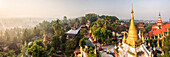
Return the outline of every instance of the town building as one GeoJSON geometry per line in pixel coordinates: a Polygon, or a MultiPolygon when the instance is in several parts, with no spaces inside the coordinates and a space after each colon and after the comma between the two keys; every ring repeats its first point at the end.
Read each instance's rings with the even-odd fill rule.
{"type": "Polygon", "coordinates": [[[138,25],[138,29],[143,32],[145,31],[145,27],[144,22],[139,22],[138,25]]]}
{"type": "Polygon", "coordinates": [[[77,36],[81,28],[80,26],[78,29],[74,30],[72,29],[66,32],[67,36],[67,39],[72,39],[77,36]]]}
{"type": "Polygon", "coordinates": [[[80,28],[75,29],[71,29],[68,31],[64,33],[67,34],[67,39],[72,39],[76,37],[76,36],[80,34],[78,33],[82,30],[88,30],[88,27],[84,24],[79,27],[80,28]]]}

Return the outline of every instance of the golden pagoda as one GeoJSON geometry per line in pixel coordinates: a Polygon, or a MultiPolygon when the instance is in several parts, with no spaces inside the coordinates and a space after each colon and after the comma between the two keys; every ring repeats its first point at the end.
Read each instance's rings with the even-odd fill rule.
{"type": "Polygon", "coordinates": [[[133,46],[134,45],[133,41],[135,41],[135,42],[139,39],[137,33],[136,28],[134,24],[134,19],[133,14],[134,12],[133,11],[133,7],[132,5],[131,18],[130,27],[129,28],[128,35],[126,43],[132,45],[133,46]]]}
{"type": "Polygon", "coordinates": [[[148,57],[153,54],[150,53],[152,52],[148,52],[148,49],[147,49],[145,44],[142,42],[146,42],[144,40],[143,34],[142,32],[142,36],[140,39],[138,36],[136,28],[134,24],[134,19],[133,15],[134,11],[133,13],[133,9],[132,7],[131,16],[131,20],[129,29],[128,33],[128,37],[126,38],[124,33],[124,36],[121,44],[119,41],[118,49],[116,50],[118,50],[117,54],[118,52],[118,57],[148,57]]]}

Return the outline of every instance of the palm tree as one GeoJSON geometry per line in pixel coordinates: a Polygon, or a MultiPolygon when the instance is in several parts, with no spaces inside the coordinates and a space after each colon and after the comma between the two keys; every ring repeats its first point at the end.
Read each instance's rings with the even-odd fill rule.
{"type": "Polygon", "coordinates": [[[112,30],[116,33],[114,34],[115,38],[114,38],[116,42],[117,40],[116,32],[117,34],[119,32],[118,25],[118,24],[114,22],[115,23],[111,24],[112,26],[112,30]]]}
{"type": "Polygon", "coordinates": [[[110,24],[112,25],[112,29],[115,33],[115,37],[116,35],[116,34],[118,31],[118,24],[116,23],[112,23],[114,24],[110,24]]]}
{"type": "Polygon", "coordinates": [[[62,33],[60,31],[62,27],[61,28],[60,20],[58,19],[52,23],[52,26],[54,30],[56,36],[58,36],[62,33]]]}

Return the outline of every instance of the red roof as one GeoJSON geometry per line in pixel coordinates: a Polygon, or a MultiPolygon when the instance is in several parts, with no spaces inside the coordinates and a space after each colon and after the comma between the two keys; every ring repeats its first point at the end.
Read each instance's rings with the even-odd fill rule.
{"type": "Polygon", "coordinates": [[[168,23],[164,26],[166,26],[166,28],[170,28],[170,23],[168,23]]]}
{"type": "Polygon", "coordinates": [[[163,32],[167,32],[167,28],[164,27],[166,26],[162,27],[161,31],[163,32]]]}
{"type": "Polygon", "coordinates": [[[170,29],[170,23],[168,23],[164,25],[161,25],[162,28],[161,29],[155,28],[153,28],[159,26],[157,24],[153,25],[152,26],[152,30],[149,32],[149,36],[156,35],[157,37],[158,34],[162,34],[163,32],[167,32],[167,29],[170,29]],[[153,29],[158,29],[154,31],[153,30],[153,29]]]}
{"type": "Polygon", "coordinates": [[[165,25],[164,25],[161,30],[163,31],[161,32],[167,32],[167,29],[170,29],[170,23],[169,23],[165,25]]]}
{"type": "Polygon", "coordinates": [[[158,34],[162,34],[162,33],[161,29],[157,29],[159,30],[153,31],[154,36],[155,35],[158,36],[158,34]]]}

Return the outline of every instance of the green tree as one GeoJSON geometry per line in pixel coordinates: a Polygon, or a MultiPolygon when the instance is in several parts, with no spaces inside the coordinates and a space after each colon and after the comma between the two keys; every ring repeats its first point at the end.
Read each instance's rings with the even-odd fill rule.
{"type": "Polygon", "coordinates": [[[11,57],[14,57],[15,55],[15,51],[14,50],[10,50],[9,53],[11,57]]]}
{"type": "Polygon", "coordinates": [[[64,15],[63,20],[64,25],[66,25],[68,21],[66,15],[65,17],[64,15]]]}
{"type": "Polygon", "coordinates": [[[109,23],[111,24],[115,22],[116,20],[120,20],[115,16],[105,16],[109,23]]]}
{"type": "Polygon", "coordinates": [[[29,45],[28,46],[28,54],[29,54],[34,57],[48,57],[48,55],[47,51],[46,51],[42,41],[40,40],[38,40],[33,42],[29,45]]]}
{"type": "Polygon", "coordinates": [[[61,41],[60,48],[63,53],[65,50],[65,45],[67,38],[66,40],[67,35],[66,34],[62,36],[61,41]]]}
{"type": "Polygon", "coordinates": [[[32,31],[33,36],[40,36],[40,31],[41,30],[37,29],[37,27],[34,27],[32,31]]]}
{"type": "Polygon", "coordinates": [[[94,36],[97,37],[98,42],[100,43],[104,43],[107,38],[112,37],[112,32],[111,31],[104,28],[99,27],[98,29],[93,32],[94,36]]]}
{"type": "Polygon", "coordinates": [[[52,54],[57,52],[55,50],[53,46],[50,50],[50,55],[52,55],[52,54]]]}
{"type": "Polygon", "coordinates": [[[23,43],[24,41],[28,42],[32,40],[33,37],[31,33],[28,29],[25,29],[22,35],[22,39],[23,43]]]}
{"type": "Polygon", "coordinates": [[[67,39],[66,40],[67,35],[65,33],[63,36],[62,34],[61,42],[64,43],[65,43],[67,39]]]}
{"type": "Polygon", "coordinates": [[[92,29],[92,31],[98,30],[96,29],[98,28],[96,24],[94,24],[91,29],[92,29]]]}
{"type": "Polygon", "coordinates": [[[116,33],[121,33],[120,32],[121,30],[119,29],[122,29],[117,26],[120,26],[116,23],[112,23],[112,25],[111,23],[112,29],[115,33],[114,35],[116,39],[116,33]]]}
{"type": "MultiPolygon", "coordinates": [[[[162,56],[165,57],[170,57],[170,47],[169,49],[170,45],[169,42],[170,44],[170,35],[167,35],[165,38],[164,45],[162,48],[164,49],[162,50],[166,53],[162,56]]],[[[170,32],[166,32],[169,33],[170,34],[170,32]]]]}
{"type": "Polygon", "coordinates": [[[81,36],[84,36],[88,34],[87,30],[81,30],[80,33],[81,36]]]}
{"type": "Polygon", "coordinates": [[[75,21],[74,27],[77,28],[79,27],[80,22],[78,18],[76,18],[75,21]]]}
{"type": "Polygon", "coordinates": [[[78,46],[79,44],[80,38],[81,40],[83,36],[76,36],[74,40],[75,40],[77,44],[75,45],[78,46]]]}
{"type": "Polygon", "coordinates": [[[8,57],[8,53],[4,53],[3,57],[8,57]]]}
{"type": "Polygon", "coordinates": [[[71,56],[71,53],[72,55],[76,46],[75,43],[76,45],[76,41],[72,40],[67,40],[66,43],[65,48],[66,46],[65,50],[65,54],[66,52],[67,57],[71,56]]]}
{"type": "Polygon", "coordinates": [[[145,29],[145,32],[143,33],[148,33],[152,28],[152,27],[149,23],[145,29]]]}
{"type": "Polygon", "coordinates": [[[85,17],[87,19],[91,21],[91,22],[95,22],[97,19],[97,15],[95,14],[86,14],[85,17]]]}
{"type": "Polygon", "coordinates": [[[60,39],[56,36],[53,36],[50,40],[52,41],[50,43],[52,47],[54,47],[55,50],[59,50],[61,43],[60,39]]]}
{"type": "Polygon", "coordinates": [[[80,20],[81,25],[85,24],[87,21],[85,17],[82,17],[81,22],[80,20]]]}
{"type": "Polygon", "coordinates": [[[109,25],[110,27],[110,23],[108,19],[108,16],[107,15],[104,19],[104,22],[103,27],[107,29],[108,27],[109,25]]]}
{"type": "Polygon", "coordinates": [[[58,36],[58,37],[64,34],[64,30],[61,24],[60,25],[60,20],[58,19],[52,23],[52,26],[56,36],[58,36]]]}
{"type": "Polygon", "coordinates": [[[4,56],[1,54],[0,54],[0,57],[4,56]]]}
{"type": "Polygon", "coordinates": [[[46,21],[44,21],[38,25],[41,25],[39,26],[43,28],[40,28],[43,30],[41,31],[48,33],[49,30],[51,26],[50,22],[46,21]]]}
{"type": "Polygon", "coordinates": [[[96,22],[97,27],[103,27],[104,23],[105,23],[104,19],[98,19],[96,22]]]}
{"type": "Polygon", "coordinates": [[[97,57],[95,53],[94,55],[93,49],[91,46],[89,49],[88,57],[97,57]]]}
{"type": "Polygon", "coordinates": [[[19,57],[23,56],[21,55],[26,56],[25,53],[26,53],[26,49],[28,45],[22,45],[21,49],[21,53],[17,56],[19,57]]]}
{"type": "Polygon", "coordinates": [[[81,40],[80,38],[79,45],[79,46],[84,47],[85,47],[86,43],[84,38],[82,38],[81,40]]]}

